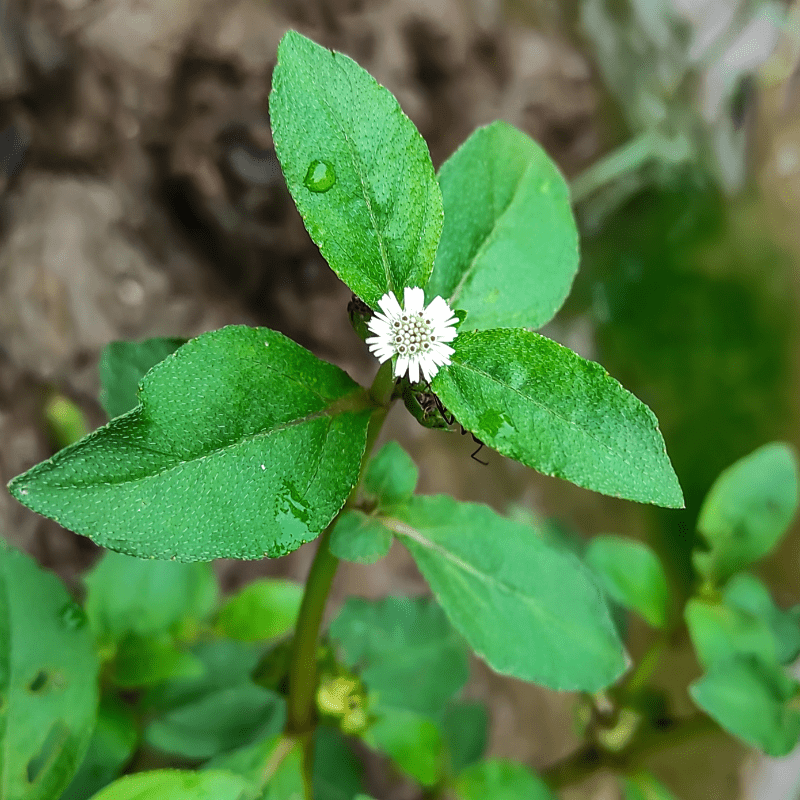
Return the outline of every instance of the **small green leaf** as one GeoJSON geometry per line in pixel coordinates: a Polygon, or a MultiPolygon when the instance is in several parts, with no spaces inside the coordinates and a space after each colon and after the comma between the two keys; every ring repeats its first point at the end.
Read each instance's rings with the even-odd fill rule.
{"type": "Polygon", "coordinates": [[[738,655],[753,655],[767,663],[776,663],[776,643],[768,625],[762,620],[746,611],[722,603],[693,598],[688,601],[685,610],[685,615],[690,635],[701,665],[707,669],[716,663],[727,661],[738,655]]]}
{"type": "Polygon", "coordinates": [[[499,121],[475,131],[442,166],[438,176],[443,198],[445,221],[433,271],[426,292],[429,298],[439,294],[453,306],[469,312],[465,330],[505,327],[539,328],[550,320],[566,298],[578,266],[578,238],[567,185],[554,163],[532,139],[507,123],[499,121]]]}
{"type": "Polygon", "coordinates": [[[215,626],[219,634],[241,641],[263,641],[284,636],[294,628],[302,599],[303,588],[301,584],[286,580],[264,578],[250,583],[228,600],[219,612],[215,626]]]}
{"type": "Polygon", "coordinates": [[[545,783],[528,769],[520,764],[501,759],[493,759],[470,766],[456,780],[455,791],[458,800],[517,800],[521,798],[528,800],[556,800],[545,783]]]}
{"type": "Polygon", "coordinates": [[[800,711],[797,707],[798,685],[796,681],[789,679],[777,665],[764,663],[752,656],[740,656],[730,660],[713,664],[706,675],[689,686],[689,690],[694,702],[733,735],[773,756],[784,756],[792,750],[800,737],[800,711]]]}
{"type": "Polygon", "coordinates": [[[431,384],[433,389],[461,425],[499,452],[541,472],[608,495],[670,507],[683,507],[683,498],[653,412],[611,378],[600,365],[585,360],[561,345],[530,331],[516,329],[484,331],[461,334],[453,343],[452,364],[441,369],[431,384]]]}
{"type": "Polygon", "coordinates": [[[101,640],[119,641],[132,634],[143,638],[177,632],[185,622],[202,620],[210,613],[216,601],[217,585],[211,565],[206,563],[185,564],[173,562],[140,559],[108,551],[84,578],[87,588],[86,610],[93,630],[101,640]]]}
{"type": "Polygon", "coordinates": [[[469,673],[466,649],[463,642],[453,629],[439,606],[429,598],[389,597],[373,602],[358,598],[349,598],[330,628],[330,637],[340,644],[345,664],[357,670],[370,691],[376,695],[375,709],[400,708],[422,713],[435,714],[441,712],[447,703],[466,683],[469,673]]]}
{"type": "Polygon", "coordinates": [[[128,636],[120,641],[113,664],[111,679],[117,686],[129,689],[152,686],[171,679],[197,677],[203,673],[203,665],[199,660],[189,653],[182,651],[169,637],[151,638],[142,638],[135,636],[128,636]]]}
{"type": "Polygon", "coordinates": [[[191,759],[205,759],[238,748],[255,740],[274,735],[283,729],[285,718],[285,704],[280,696],[250,682],[210,692],[195,700],[168,711],[151,722],[145,730],[145,740],[155,748],[191,759]]]}
{"type": "Polygon", "coordinates": [[[550,547],[528,526],[503,518],[484,505],[458,502],[446,496],[412,498],[407,506],[395,508],[394,517],[384,520],[411,553],[445,612],[473,649],[496,671],[556,689],[594,691],[612,684],[626,668],[626,658],[605,603],[590,571],[572,554],[550,547]],[[509,631],[525,631],[524,635],[509,635],[509,631]]]}
{"type": "Polygon", "coordinates": [[[259,795],[255,786],[244,778],[229,772],[219,771],[160,770],[148,772],[141,772],[121,778],[93,796],[92,800],[173,800],[254,800],[259,795]]]}
{"type": "Polygon", "coordinates": [[[418,479],[418,469],[409,455],[397,442],[391,441],[384,445],[370,461],[365,472],[364,481],[364,488],[369,493],[382,505],[390,505],[404,501],[412,496],[416,487],[418,479]]]}
{"type": "Polygon", "coordinates": [[[625,777],[621,779],[622,788],[624,793],[624,800],[675,800],[675,796],[651,775],[645,771],[629,777],[625,777]]]}
{"type": "Polygon", "coordinates": [[[110,420],[135,408],[138,403],[137,393],[140,382],[147,372],[186,343],[187,339],[177,338],[152,338],[139,342],[115,341],[108,344],[103,350],[99,361],[100,391],[100,402],[110,420]]]}
{"type": "Polygon", "coordinates": [[[358,477],[372,401],[341,369],[321,361],[286,337],[269,329],[232,326],[195,338],[151,370],[141,383],[140,406],[13,480],[8,488],[18,501],[111,549],[137,556],[205,562],[215,558],[256,558],[281,556],[317,536],[338,512],[358,477]]]}
{"type": "Polygon", "coordinates": [[[111,697],[102,700],[98,713],[97,723],[85,757],[71,783],[58,800],[86,800],[116,778],[133,755],[138,741],[138,730],[132,714],[127,707],[111,697]]]}
{"type": "Polygon", "coordinates": [[[420,714],[401,708],[385,709],[377,721],[369,728],[364,737],[367,744],[389,756],[402,770],[424,786],[433,786],[439,781],[443,767],[443,743],[439,730],[432,720],[420,714]]]}
{"type": "Polygon", "coordinates": [[[763,446],[722,472],[708,493],[701,509],[697,525],[709,548],[708,552],[697,550],[694,554],[694,566],[704,577],[721,582],[769,553],[786,532],[798,506],[798,466],[795,452],[789,445],[777,442],[763,446]]]}
{"type": "Polygon", "coordinates": [[[400,294],[405,286],[424,287],[430,274],[442,226],[442,200],[427,147],[413,123],[403,114],[395,98],[350,58],[322,47],[293,31],[286,33],[279,46],[269,106],[275,147],[290,192],[311,236],[334,271],[371,309],[389,289],[400,294]]]}
{"type": "Polygon", "coordinates": [[[59,796],[72,779],[89,745],[97,714],[99,665],[92,636],[85,617],[55,576],[42,570],[27,556],[9,547],[0,538],[0,743],[0,796],[5,800],[50,800],[59,796]]]}
{"type": "Polygon", "coordinates": [[[624,607],[637,612],[653,627],[660,628],[666,625],[669,608],[669,590],[666,576],[659,560],[651,548],[640,542],[615,536],[596,536],[590,541],[585,554],[586,562],[598,577],[601,584],[611,598],[624,607]]]}
{"type": "Polygon", "coordinates": [[[746,573],[739,573],[730,579],[724,588],[724,598],[727,605],[748,612],[762,620],[768,625],[774,637],[777,656],[780,663],[788,664],[794,661],[800,653],[800,625],[794,615],[777,607],[774,602],[766,586],[754,576],[746,573]]]}
{"type": "Polygon", "coordinates": [[[339,517],[331,534],[329,545],[331,552],[338,558],[358,563],[367,564],[375,563],[388,554],[392,543],[392,534],[377,519],[358,510],[348,510],[339,517]]]}
{"type": "Polygon", "coordinates": [[[480,759],[487,745],[489,717],[486,707],[480,702],[460,702],[451,704],[441,719],[441,727],[449,758],[450,773],[457,774],[480,759]]]}

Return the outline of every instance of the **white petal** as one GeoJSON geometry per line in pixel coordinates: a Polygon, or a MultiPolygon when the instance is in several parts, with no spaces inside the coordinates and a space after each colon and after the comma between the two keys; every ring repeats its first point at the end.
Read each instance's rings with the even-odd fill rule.
{"type": "Polygon", "coordinates": [[[389,337],[392,333],[392,329],[389,324],[381,320],[377,320],[373,318],[367,322],[367,327],[369,331],[377,335],[381,335],[389,337]]]}
{"type": "Polygon", "coordinates": [[[399,356],[396,363],[395,368],[395,377],[403,377],[407,370],[409,361],[408,356],[399,356]]]}
{"type": "Polygon", "coordinates": [[[411,383],[419,383],[419,357],[412,357],[409,362],[409,379],[411,383]]]}
{"type": "Polygon", "coordinates": [[[385,313],[388,318],[396,317],[402,315],[402,310],[393,292],[391,290],[381,298],[378,303],[379,308],[385,313]]]}
{"type": "Polygon", "coordinates": [[[458,333],[454,328],[449,327],[443,329],[437,330],[437,340],[441,342],[446,342],[453,341],[457,337],[458,333]]]}
{"type": "Polygon", "coordinates": [[[426,315],[437,321],[449,319],[453,315],[452,311],[446,301],[441,296],[436,296],[428,305],[425,310],[426,315]]]}
{"type": "Polygon", "coordinates": [[[422,313],[424,306],[424,293],[423,289],[415,287],[406,287],[404,290],[404,309],[406,313],[422,313]]]}

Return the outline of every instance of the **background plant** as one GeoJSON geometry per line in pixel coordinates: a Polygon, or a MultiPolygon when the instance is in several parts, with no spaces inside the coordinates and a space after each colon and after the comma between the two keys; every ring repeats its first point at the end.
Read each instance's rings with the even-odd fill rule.
{"type": "MultiPolygon", "coordinates": [[[[288,738],[269,740],[275,703],[252,691],[240,708],[260,708],[256,745],[225,760],[212,758],[242,742],[196,745],[179,754],[243,773],[265,792],[284,792],[301,774],[298,746],[305,752],[305,782],[314,771],[310,744],[314,701],[346,733],[359,733],[423,784],[469,794],[511,784],[521,792],[546,790],[520,768],[492,762],[466,770],[442,767],[448,758],[463,769],[472,757],[436,746],[437,726],[458,686],[433,686],[432,697],[391,699],[396,677],[381,679],[381,659],[394,669],[397,659],[364,647],[363,629],[419,632],[425,617],[436,642],[449,640],[441,613],[390,601],[377,611],[348,606],[330,631],[345,655],[323,668],[317,692],[316,635],[336,556],[370,560],[386,551],[392,533],[410,549],[451,621],[473,648],[499,670],[550,686],[591,691],[608,686],[624,669],[621,646],[591,574],[578,560],[526,526],[446,498],[413,498],[413,468],[396,449],[382,450],[364,474],[364,493],[351,493],[387,406],[398,392],[385,367],[368,393],[271,330],[230,328],[191,341],[144,378],[139,407],[11,484],[17,498],[114,548],[142,555],[198,560],[221,556],[280,555],[325,527],[350,495],[336,526],[327,530],[310,577],[289,659],[288,738]],[[536,638],[515,640],[493,626],[498,609],[536,638]],[[301,483],[310,473],[300,448],[320,454],[307,491],[300,494],[286,475],[301,483]],[[138,481],[145,487],[128,493],[119,485],[138,481]],[[348,627],[360,631],[348,652],[348,627]],[[235,462],[223,449],[236,445],[235,462]],[[366,667],[360,678],[347,670],[366,667]]],[[[639,500],[677,505],[681,499],[651,413],[595,366],[529,331],[489,328],[513,323],[539,326],[555,312],[574,274],[574,231],[559,176],[536,146],[505,125],[493,126],[476,134],[440,173],[446,224],[434,266],[438,216],[432,169],[419,152],[421,141],[394,104],[387,106],[406,143],[403,186],[386,186],[385,162],[363,173],[359,150],[351,172],[338,166],[356,137],[334,113],[318,131],[307,127],[330,93],[301,95],[313,108],[279,103],[293,83],[310,90],[304,71],[318,75],[330,66],[337,91],[387,101],[388,96],[346,60],[290,35],[277,76],[272,113],[284,169],[310,231],[341,276],[372,306],[385,290],[425,282],[425,270],[433,267],[432,285],[467,311],[451,368],[442,370],[431,387],[456,418],[497,450],[582,485],[639,500]],[[554,283],[540,277],[543,298],[521,292],[497,295],[498,284],[515,288],[530,276],[516,254],[539,248],[552,260],[554,283]],[[466,186],[480,185],[487,178],[516,186],[508,206],[458,208],[466,186]],[[345,200],[389,198],[388,218],[368,213],[368,235],[355,214],[332,216],[342,205],[333,191],[339,181],[345,200]],[[551,215],[536,236],[520,234],[516,215],[539,202],[551,215]],[[447,239],[447,220],[459,220],[474,232],[470,247],[447,239]],[[522,424],[545,405],[533,432],[522,424]],[[323,146],[333,148],[328,160],[309,157],[323,146]],[[281,124],[292,151],[282,152],[281,124]]],[[[208,661],[175,645],[185,634],[123,629],[99,620],[95,625],[114,665],[116,685],[132,687],[214,673],[208,661]],[[151,677],[134,673],[152,660],[151,677]]],[[[247,793],[249,787],[223,770],[198,777],[171,773],[126,779],[110,791],[166,791],[247,793]]],[[[780,498],[757,496],[754,502],[783,510],[754,531],[752,545],[733,559],[737,569],[764,554],[781,534],[797,502],[792,456],[781,449],[787,479],[780,498]]],[[[649,620],[665,624],[663,581],[653,558],[639,557],[650,599],[649,620]]],[[[213,593],[196,572],[180,605],[196,606],[194,623],[208,615],[213,593]]],[[[255,670],[273,691],[286,682],[286,648],[276,650],[255,670]]],[[[771,707],[794,731],[789,704],[796,687],[768,669],[765,680],[779,686],[771,707]]],[[[762,670],[737,663],[724,669],[721,694],[762,670]]],[[[46,742],[27,764],[29,782],[35,783],[54,746],[46,742]]],[[[176,703],[166,725],[206,728],[176,703]]],[[[218,720],[237,705],[232,701],[203,708],[207,720],[218,720]]],[[[731,730],[736,728],[699,687],[694,694],[731,730]]],[[[149,741],[169,752],[169,735],[156,725],[149,741]]],[[[474,709],[450,728],[480,729],[474,709]]],[[[698,557],[701,571],[712,584],[725,575],[698,557]]],[[[751,734],[765,749],[782,747],[781,733],[769,730],[770,744],[751,734]]],[[[115,601],[107,591],[95,615],[100,620],[115,601]]],[[[604,553],[598,545],[590,563],[603,572],[604,553]]],[[[626,592],[611,580],[608,592],[624,602],[626,592]]],[[[348,105],[357,118],[346,120],[359,133],[358,103],[348,105]]],[[[611,751],[628,748],[608,733],[611,751]]],[[[161,349],[156,362],[170,345],[148,342],[146,348],[161,349]]],[[[429,674],[451,674],[437,662],[429,674]]],[[[39,691],[37,675],[27,689],[39,691]]]]}

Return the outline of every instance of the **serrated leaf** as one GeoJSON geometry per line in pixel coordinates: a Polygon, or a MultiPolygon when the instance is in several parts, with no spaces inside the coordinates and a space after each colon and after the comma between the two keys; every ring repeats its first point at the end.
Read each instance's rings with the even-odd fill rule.
{"type": "Polygon", "coordinates": [[[330,627],[330,637],[340,645],[345,663],[358,671],[370,692],[376,696],[375,709],[400,708],[420,713],[435,714],[441,712],[447,703],[466,683],[469,673],[466,648],[437,604],[429,598],[389,597],[374,602],[350,597],[330,627]]]}
{"type": "Polygon", "coordinates": [[[406,500],[411,497],[416,487],[419,473],[415,464],[407,452],[395,440],[385,444],[369,462],[364,477],[364,488],[369,493],[382,505],[389,505],[406,500]]]}
{"type": "Polygon", "coordinates": [[[666,576],[659,560],[651,548],[641,542],[620,537],[607,535],[593,537],[585,552],[585,561],[597,576],[602,586],[612,599],[626,608],[637,612],[653,627],[660,628],[666,624],[669,610],[669,589],[666,576]]]}
{"type": "Polygon", "coordinates": [[[709,579],[722,581],[769,553],[786,532],[798,507],[798,464],[794,450],[789,445],[778,442],[763,446],[722,472],[709,491],[701,509],[697,525],[699,531],[708,544],[708,552],[694,551],[694,563],[699,572],[709,579]]]}
{"type": "Polygon", "coordinates": [[[330,537],[329,546],[331,553],[338,558],[358,563],[369,564],[376,562],[387,555],[391,547],[392,541],[391,533],[375,518],[357,510],[347,510],[338,519],[330,537]]]}
{"type": "Polygon", "coordinates": [[[452,363],[440,370],[432,382],[432,388],[461,425],[499,452],[544,473],[608,495],[670,507],[683,507],[683,497],[653,413],[594,362],[584,360],[569,349],[533,332],[516,329],[464,332],[453,343],[452,363]]]}
{"type": "Polygon", "coordinates": [[[59,796],[72,779],[89,745],[97,714],[99,665],[92,636],[85,617],[55,576],[42,570],[27,556],[9,547],[0,539],[0,711],[0,799],[5,800],[50,800],[59,796]]]}
{"type": "Polygon", "coordinates": [[[92,800],[179,800],[255,800],[258,794],[255,786],[240,776],[220,770],[208,771],[170,770],[158,770],[149,772],[141,772],[121,778],[93,796],[92,800]]]}
{"type": "Polygon", "coordinates": [[[215,625],[216,630],[222,635],[242,641],[264,641],[285,635],[294,628],[303,596],[303,586],[295,582],[281,579],[264,578],[250,583],[228,600],[220,610],[215,625]]]}
{"type": "Polygon", "coordinates": [[[715,663],[727,661],[738,655],[753,655],[767,663],[776,663],[776,645],[775,640],[766,622],[746,611],[718,602],[696,598],[691,598],[685,608],[685,616],[690,635],[701,665],[707,669],[715,663]]]}
{"type": "Polygon", "coordinates": [[[800,653],[800,625],[794,615],[777,607],[774,602],[766,586],[754,576],[746,573],[739,573],[731,578],[726,585],[723,593],[725,604],[746,611],[764,621],[772,632],[774,638],[777,656],[780,663],[788,664],[794,661],[800,653]]]}
{"type": "Polygon", "coordinates": [[[786,676],[777,664],[767,664],[752,656],[739,656],[731,660],[713,664],[706,675],[689,686],[689,691],[695,703],[733,735],[773,756],[784,756],[794,748],[800,737],[800,714],[796,702],[800,685],[786,676]]]}
{"type": "Polygon", "coordinates": [[[448,300],[451,307],[468,311],[465,330],[511,327],[539,328],[550,320],[566,298],[578,266],[578,236],[570,204],[568,187],[554,163],[532,139],[506,122],[498,121],[475,131],[441,167],[438,178],[443,198],[445,221],[433,271],[426,290],[429,299],[438,294],[448,300]]]}
{"type": "Polygon", "coordinates": [[[72,781],[64,792],[60,795],[59,800],[86,800],[116,778],[133,755],[138,741],[138,730],[132,714],[128,708],[111,696],[101,701],[96,725],[85,757],[72,781]]]}
{"type": "Polygon", "coordinates": [[[487,761],[475,764],[463,771],[456,781],[455,792],[458,800],[516,800],[521,797],[530,800],[556,800],[545,783],[524,766],[504,759],[492,759],[487,761]]]}
{"type": "Polygon", "coordinates": [[[120,641],[127,636],[149,637],[178,631],[182,624],[190,620],[200,621],[210,613],[216,601],[217,585],[211,565],[206,563],[189,564],[136,558],[113,552],[106,552],[101,559],[83,579],[87,587],[86,609],[92,628],[101,640],[120,641]]]}
{"type": "Polygon", "coordinates": [[[502,517],[484,505],[458,502],[446,496],[415,497],[384,521],[407,547],[445,612],[473,649],[496,671],[556,689],[594,691],[612,684],[626,668],[626,659],[607,607],[590,571],[573,555],[549,546],[529,527],[502,517]],[[526,635],[509,635],[509,631],[524,631],[526,635]]]}
{"type": "Polygon", "coordinates": [[[183,338],[152,338],[139,342],[115,341],[108,344],[103,350],[99,361],[100,393],[100,402],[110,420],[135,408],[138,403],[137,394],[140,381],[149,370],[188,341],[183,338]]]}
{"type": "Polygon", "coordinates": [[[439,729],[433,721],[424,715],[401,708],[388,708],[383,711],[381,715],[370,727],[364,736],[365,742],[372,747],[388,755],[400,769],[412,777],[423,786],[432,787],[438,782],[443,770],[443,743],[439,729]]]}
{"type": "Polygon", "coordinates": [[[109,548],[132,555],[186,561],[207,561],[217,558],[256,558],[281,556],[317,536],[338,512],[358,477],[370,412],[366,393],[341,370],[320,360],[281,334],[268,329],[232,326],[195,338],[149,372],[142,382],[140,406],[11,481],[9,491],[24,505],[109,548]]]}
{"type": "Polygon", "coordinates": [[[395,98],[350,58],[322,47],[293,31],[286,33],[279,46],[269,107],[275,147],[290,192],[311,236],[334,271],[371,309],[389,289],[399,294],[405,286],[424,286],[430,274],[442,226],[442,200],[427,147],[413,123],[403,114],[395,98]]]}

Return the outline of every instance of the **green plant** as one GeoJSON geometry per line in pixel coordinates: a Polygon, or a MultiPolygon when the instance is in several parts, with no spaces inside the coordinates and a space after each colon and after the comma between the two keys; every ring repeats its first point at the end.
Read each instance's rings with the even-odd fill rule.
{"type": "MultiPolygon", "coordinates": [[[[451,428],[454,419],[488,446],[542,472],[609,495],[671,507],[682,507],[682,495],[652,413],[599,367],[537,333],[564,301],[578,264],[577,237],[565,182],[541,148],[503,122],[476,131],[435,176],[424,141],[389,93],[349,59],[290,31],[280,45],[270,101],[274,140],[287,183],[314,242],[354,295],[352,321],[383,362],[369,390],[272,329],[233,326],[192,339],[114,343],[102,355],[102,399],[112,421],[9,483],[18,501],[110,549],[88,577],[83,608],[51,577],[9,547],[0,551],[4,746],[0,758],[0,798],[47,799],[356,797],[362,789],[360,766],[344,737],[359,737],[436,797],[449,792],[461,798],[552,796],[545,782],[518,764],[484,760],[486,709],[457,698],[468,677],[467,645],[497,671],[555,689],[581,692],[588,746],[625,774],[628,797],[653,796],[654,779],[635,771],[642,743],[662,734],[660,715],[646,711],[647,678],[664,640],[623,679],[629,663],[610,609],[621,604],[665,632],[670,618],[668,587],[657,557],[644,546],[610,537],[595,540],[581,558],[541,522],[505,518],[485,506],[416,494],[417,467],[395,442],[371,454],[389,407],[399,398],[427,428],[451,428]],[[385,555],[394,539],[408,548],[436,598],[349,599],[320,641],[323,609],[339,558],[370,564],[385,555]],[[279,557],[322,534],[305,588],[281,581],[261,580],[219,605],[211,559],[279,557]],[[115,780],[137,751],[169,754],[180,769],[141,771],[115,780]]],[[[796,469],[790,450],[775,445],[721,478],[700,518],[710,548],[696,557],[704,583],[686,618],[709,673],[691,689],[697,703],[726,728],[770,752],[783,752],[797,737],[796,686],[779,667],[796,653],[783,634],[797,631],[796,617],[776,609],[762,585],[737,573],[776,544],[797,504],[796,469]],[[744,685],[762,712],[755,731],[730,697],[744,685]],[[741,478],[740,470],[772,470],[780,465],[780,483],[741,478]],[[727,608],[760,626],[758,635],[728,623],[727,608]],[[751,491],[745,504],[737,480],[751,491]]],[[[550,772],[553,785],[573,779],[592,762],[571,760],[550,772]]],[[[683,732],[697,724],[671,721],[683,732]]]]}

